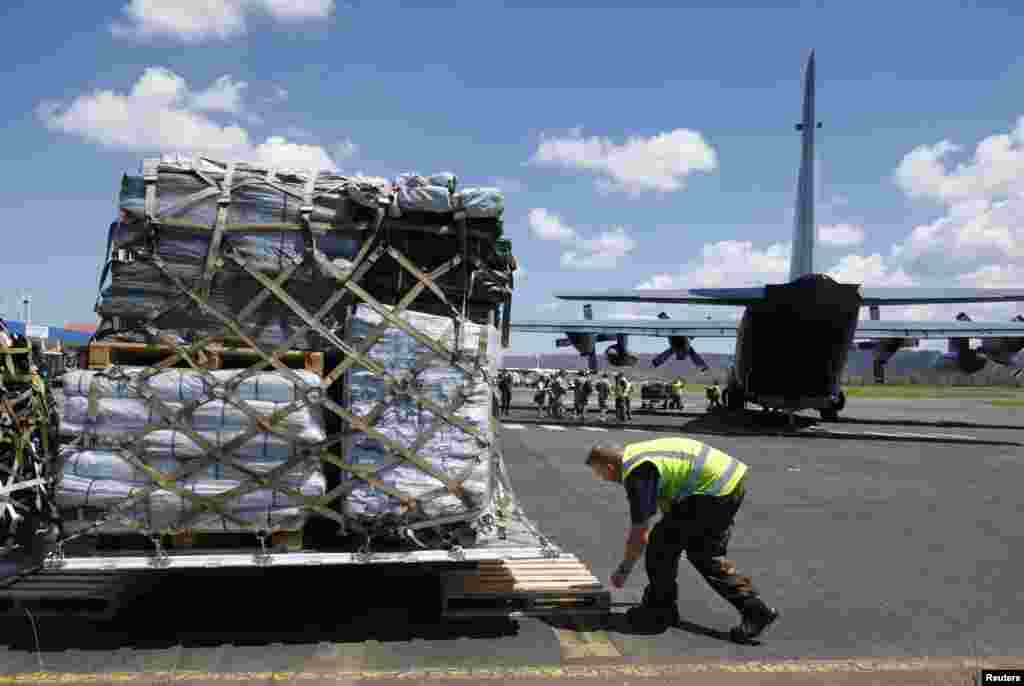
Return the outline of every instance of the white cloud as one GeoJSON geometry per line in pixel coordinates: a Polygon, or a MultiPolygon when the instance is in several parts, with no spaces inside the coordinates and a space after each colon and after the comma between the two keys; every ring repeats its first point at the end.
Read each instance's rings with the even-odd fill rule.
{"type": "Polygon", "coordinates": [[[862,284],[874,287],[902,287],[915,285],[915,281],[900,268],[886,265],[883,257],[876,253],[869,256],[864,256],[852,254],[844,256],[826,273],[838,282],[862,284]]]}
{"type": "Polygon", "coordinates": [[[234,82],[229,74],[219,78],[208,88],[191,95],[190,100],[193,108],[204,111],[217,111],[231,113],[240,113],[242,109],[241,93],[247,86],[247,82],[234,82]]]}
{"type": "Polygon", "coordinates": [[[636,248],[636,241],[628,236],[623,227],[616,227],[611,230],[603,232],[595,239],[578,240],[575,248],[563,252],[560,263],[563,268],[582,270],[603,270],[614,269],[620,259],[626,256],[636,248]]]}
{"type": "Polygon", "coordinates": [[[578,239],[575,230],[565,224],[559,216],[543,208],[532,208],[528,214],[528,220],[531,235],[540,240],[547,241],[555,241],[565,244],[572,244],[578,239]]]}
{"type": "Polygon", "coordinates": [[[256,13],[267,15],[278,21],[289,22],[328,18],[334,7],[334,0],[133,0],[123,8],[125,22],[115,22],[110,29],[116,37],[146,38],[159,35],[170,36],[186,42],[197,42],[207,39],[226,39],[245,33],[247,16],[256,13]]]}
{"type": "MultiPolygon", "coordinates": [[[[894,175],[896,183],[909,197],[930,199],[944,205],[944,213],[931,223],[915,227],[907,238],[895,246],[893,255],[902,262],[907,272],[923,279],[947,284],[953,280],[969,286],[978,273],[991,265],[1010,265],[1014,268],[1004,274],[1024,275],[1017,267],[1024,259],[1024,187],[1024,117],[1010,133],[990,136],[979,142],[970,158],[951,167],[947,164],[949,156],[964,149],[948,140],[915,148],[902,159],[894,175]]],[[[1024,285],[1024,281],[1006,282],[1004,277],[1003,285],[1024,285]]]]}
{"type": "Polygon", "coordinates": [[[711,172],[717,168],[717,156],[699,132],[686,129],[678,129],[648,138],[630,137],[622,145],[602,137],[583,138],[581,127],[572,130],[567,138],[553,138],[542,141],[531,160],[535,164],[560,166],[591,171],[603,176],[596,181],[598,189],[605,192],[621,191],[634,195],[646,191],[671,192],[685,188],[686,176],[698,171],[711,172]]]}
{"type": "Polygon", "coordinates": [[[628,235],[623,227],[615,227],[600,234],[595,238],[587,239],[581,237],[575,229],[567,225],[560,216],[543,208],[532,208],[527,215],[531,235],[539,240],[556,242],[565,247],[559,262],[563,268],[575,270],[607,270],[616,268],[620,259],[632,252],[636,246],[636,241],[628,235]]]}
{"type": "Polygon", "coordinates": [[[240,107],[239,94],[246,84],[233,82],[230,77],[222,77],[206,89],[193,92],[182,77],[162,67],[147,68],[128,93],[121,94],[111,90],[104,90],[77,97],[68,104],[42,103],[37,109],[38,116],[52,130],[78,136],[101,146],[150,154],[155,153],[205,154],[213,157],[266,163],[281,167],[313,167],[337,169],[329,154],[321,146],[293,143],[280,136],[272,136],[259,144],[252,143],[247,130],[236,124],[221,124],[210,118],[204,111],[227,111],[233,107],[240,107]]]}
{"type": "Polygon", "coordinates": [[[350,140],[347,139],[332,146],[332,151],[335,155],[337,159],[342,160],[348,159],[355,156],[358,152],[359,146],[350,140]]]}
{"type": "Polygon", "coordinates": [[[832,225],[822,225],[818,227],[818,239],[825,244],[843,247],[857,245],[863,243],[865,235],[863,227],[847,223],[841,223],[832,225]]]}
{"type": "Polygon", "coordinates": [[[284,137],[274,136],[254,148],[254,158],[256,162],[282,167],[294,167],[302,169],[337,169],[336,164],[322,147],[318,146],[294,143],[287,141],[284,137]]]}

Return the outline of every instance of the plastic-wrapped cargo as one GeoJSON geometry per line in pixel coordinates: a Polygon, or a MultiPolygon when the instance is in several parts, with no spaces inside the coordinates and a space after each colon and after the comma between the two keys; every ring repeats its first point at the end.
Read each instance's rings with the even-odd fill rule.
{"type": "MultiPolygon", "coordinates": [[[[118,532],[138,530],[144,528],[155,531],[184,528],[200,531],[239,531],[248,528],[231,518],[272,528],[300,528],[307,515],[302,511],[300,499],[272,489],[251,491],[227,500],[223,508],[230,518],[196,504],[200,501],[170,490],[150,488],[148,492],[120,511],[123,518],[131,523],[111,519],[99,528],[100,532],[118,532]]],[[[79,476],[65,471],[58,486],[57,498],[68,522],[75,522],[78,509],[101,510],[125,505],[129,499],[140,494],[141,489],[155,485],[145,480],[133,481],[79,476]]],[[[227,480],[197,479],[180,483],[179,489],[207,499],[223,495],[243,485],[241,481],[227,480]]],[[[318,471],[301,478],[286,480],[281,483],[309,498],[322,497],[325,492],[325,481],[318,471]]]]}
{"type": "Polygon", "coordinates": [[[500,219],[504,210],[504,195],[498,188],[466,188],[452,196],[453,209],[465,211],[467,217],[473,219],[500,219]]]}
{"type": "MultiPolygon", "coordinates": [[[[263,165],[236,163],[233,168],[230,183],[230,223],[236,225],[261,225],[266,228],[278,227],[285,229],[300,222],[300,212],[308,191],[312,202],[311,220],[327,228],[336,228],[337,206],[345,187],[353,178],[318,169],[273,169],[263,165]],[[308,188],[312,177],[313,187],[308,188]]],[[[208,159],[166,155],[159,159],[152,159],[144,161],[143,178],[124,176],[120,201],[121,210],[138,219],[145,219],[147,212],[145,196],[144,175],[156,174],[158,188],[151,214],[165,223],[171,222],[200,229],[216,225],[219,200],[225,196],[218,185],[226,180],[229,165],[208,159]]]]}
{"type": "MultiPolygon", "coordinates": [[[[95,400],[95,415],[90,417],[90,398],[77,396],[65,398],[63,417],[61,421],[61,433],[66,436],[76,436],[87,433],[98,436],[118,436],[165,425],[164,416],[155,405],[142,400],[130,398],[99,398],[95,400]]],[[[169,410],[187,417],[187,424],[198,433],[247,429],[253,422],[249,414],[230,403],[218,399],[200,404],[183,414],[186,404],[173,402],[164,403],[169,410]]],[[[325,436],[319,410],[307,406],[287,413],[275,426],[275,430],[288,435],[291,439],[313,444],[324,440],[325,436]]],[[[274,413],[285,409],[290,404],[259,401],[244,402],[249,411],[264,419],[268,419],[274,413]]]]}
{"type": "MultiPolygon", "coordinates": [[[[146,378],[146,386],[160,399],[166,402],[204,402],[212,399],[210,383],[206,374],[216,382],[234,390],[240,400],[287,403],[299,400],[303,393],[292,380],[274,372],[245,373],[241,370],[214,370],[204,374],[190,369],[167,369],[146,378]]],[[[140,374],[149,370],[145,367],[121,367],[116,378],[96,370],[70,370],[63,377],[63,394],[67,397],[87,397],[91,394],[99,398],[141,398],[135,386],[140,374]]],[[[311,386],[319,386],[320,378],[315,373],[303,370],[295,370],[294,374],[303,382],[311,386]]]]}
{"type": "MultiPolygon", "coordinates": [[[[459,365],[398,328],[387,328],[367,355],[390,375],[404,379],[406,384],[464,423],[462,428],[413,398],[393,391],[381,376],[360,368],[347,371],[347,404],[351,412],[362,419],[377,415],[372,427],[383,436],[415,454],[434,474],[394,453],[383,441],[362,431],[346,436],[344,459],[350,465],[378,470],[375,485],[349,475],[342,478],[351,488],[343,502],[342,513],[371,527],[375,520],[396,518],[417,523],[440,518],[471,519],[487,506],[491,496],[494,464],[491,379],[496,375],[497,330],[466,322],[456,343],[453,319],[406,311],[398,316],[413,328],[463,357],[459,365]],[[437,476],[458,482],[462,487],[453,493],[437,476]],[[419,502],[414,511],[396,493],[419,502]],[[381,485],[395,492],[389,494],[381,485]]],[[[350,321],[350,345],[361,345],[383,318],[367,306],[359,305],[350,321]]]]}
{"type": "MultiPolygon", "coordinates": [[[[447,213],[452,212],[451,193],[447,176],[441,176],[430,178],[412,174],[402,174],[394,181],[397,194],[398,207],[404,212],[447,213]],[[435,180],[446,185],[435,185],[435,180]]],[[[449,183],[454,186],[454,176],[449,183]]]]}

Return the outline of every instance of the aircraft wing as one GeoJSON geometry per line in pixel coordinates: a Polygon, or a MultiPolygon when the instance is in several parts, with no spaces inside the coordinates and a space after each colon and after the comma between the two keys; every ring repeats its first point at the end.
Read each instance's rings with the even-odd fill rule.
{"type": "MultiPolygon", "coordinates": [[[[555,292],[555,297],[565,300],[596,302],[623,302],[746,306],[763,301],[766,296],[766,289],[762,287],[748,288],[718,288],[673,290],[659,289],[637,289],[555,292]]],[[[862,288],[863,306],[941,304],[996,302],[1024,302],[1024,289],[922,288],[862,288]]]]}
{"type": "Polygon", "coordinates": [[[905,338],[931,339],[964,338],[1024,337],[1024,322],[951,321],[947,322],[903,320],[858,320],[855,338],[862,339],[905,338]]]}
{"type": "Polygon", "coordinates": [[[727,305],[742,306],[759,302],[765,299],[765,290],[762,286],[754,288],[718,288],[675,290],[649,289],[586,291],[564,291],[553,294],[560,299],[593,302],[635,302],[681,304],[727,305]]]}
{"type": "Polygon", "coordinates": [[[694,338],[731,338],[736,336],[739,320],[694,320],[690,321],[678,320],[645,319],[623,320],[587,320],[575,319],[559,321],[537,320],[525,320],[513,321],[509,324],[512,330],[526,332],[562,334],[603,334],[658,337],[683,336],[694,338]]]}
{"type": "Polygon", "coordinates": [[[866,306],[970,303],[983,302],[1024,302],[1024,289],[983,289],[961,288],[908,288],[861,288],[862,297],[866,306]]]}

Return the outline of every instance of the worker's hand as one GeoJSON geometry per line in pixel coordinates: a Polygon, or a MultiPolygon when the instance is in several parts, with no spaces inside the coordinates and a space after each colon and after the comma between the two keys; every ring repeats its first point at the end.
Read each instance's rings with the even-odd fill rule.
{"type": "Polygon", "coordinates": [[[626,581],[627,577],[623,575],[617,573],[613,573],[611,577],[611,582],[613,587],[617,589],[623,588],[626,581]]]}

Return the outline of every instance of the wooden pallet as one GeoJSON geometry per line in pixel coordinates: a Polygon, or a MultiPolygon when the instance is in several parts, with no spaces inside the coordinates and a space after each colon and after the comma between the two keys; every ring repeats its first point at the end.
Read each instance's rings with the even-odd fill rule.
{"type": "Polygon", "coordinates": [[[508,617],[595,614],[608,614],[610,606],[610,594],[584,564],[570,556],[556,559],[502,560],[480,561],[474,570],[447,573],[442,580],[442,616],[451,618],[504,616],[508,617]]]}
{"type": "MultiPolygon", "coordinates": [[[[114,364],[125,366],[143,366],[156,363],[176,353],[172,346],[112,341],[90,343],[88,350],[88,369],[104,369],[114,364]]],[[[212,344],[194,357],[198,365],[208,369],[218,369],[247,367],[262,359],[255,351],[249,348],[234,348],[212,344]]],[[[288,367],[303,369],[316,373],[320,376],[324,376],[324,352],[291,351],[279,357],[288,367]]],[[[188,366],[182,360],[177,366],[188,366]]]]}

